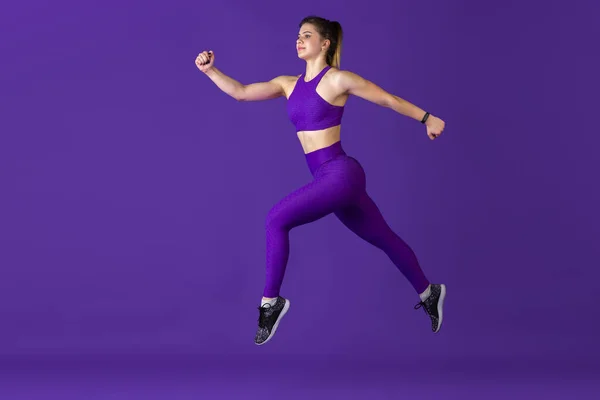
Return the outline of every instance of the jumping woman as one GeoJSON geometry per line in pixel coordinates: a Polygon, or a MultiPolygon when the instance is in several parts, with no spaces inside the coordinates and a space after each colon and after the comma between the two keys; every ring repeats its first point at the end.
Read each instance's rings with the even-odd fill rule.
{"type": "Polygon", "coordinates": [[[305,72],[298,76],[278,76],[270,81],[244,85],[221,72],[214,66],[215,56],[212,51],[204,51],[198,55],[195,62],[199,70],[206,74],[223,92],[239,101],[258,101],[286,96],[288,117],[295,128],[313,180],[289,194],[272,207],[266,218],[266,281],[261,302],[255,344],[262,345],[273,337],[281,320],[290,308],[290,301],[279,295],[289,255],[289,233],[291,229],[320,219],[332,213],[349,229],[367,242],[383,251],[411,284],[420,298],[414,309],[422,307],[430,318],[433,332],[439,332],[443,319],[443,306],[446,293],[445,285],[431,283],[425,276],[413,251],[388,225],[374,202],[367,193],[365,173],[359,162],[346,154],[341,145],[340,132],[345,103],[350,95],[357,96],[425,124],[428,137],[433,140],[441,134],[445,126],[445,122],[409,102],[387,92],[375,84],[351,72],[339,69],[342,39],[342,29],[339,23],[311,15],[301,21],[296,46],[298,57],[306,62],[305,72]]]}

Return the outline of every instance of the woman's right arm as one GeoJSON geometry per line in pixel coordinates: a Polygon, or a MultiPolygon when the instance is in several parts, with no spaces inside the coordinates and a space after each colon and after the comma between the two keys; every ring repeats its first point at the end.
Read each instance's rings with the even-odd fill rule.
{"type": "Polygon", "coordinates": [[[281,76],[273,79],[267,82],[262,82],[245,85],[228,76],[214,66],[205,72],[205,73],[222,91],[238,101],[257,101],[277,98],[285,95],[283,83],[285,78],[281,76]]]}

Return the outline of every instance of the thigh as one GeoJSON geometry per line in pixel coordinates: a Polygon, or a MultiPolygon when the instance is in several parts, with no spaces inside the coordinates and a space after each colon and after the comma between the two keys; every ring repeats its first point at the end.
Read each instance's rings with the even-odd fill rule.
{"type": "Polygon", "coordinates": [[[390,228],[377,206],[370,196],[364,191],[356,202],[340,209],[335,212],[336,217],[348,228],[361,238],[372,244],[376,243],[389,232],[390,228]]]}
{"type": "Polygon", "coordinates": [[[271,208],[267,218],[267,224],[275,224],[290,228],[312,222],[343,208],[355,202],[358,196],[355,187],[349,183],[346,174],[339,173],[339,169],[331,171],[325,171],[317,175],[314,180],[287,195],[271,208]]]}

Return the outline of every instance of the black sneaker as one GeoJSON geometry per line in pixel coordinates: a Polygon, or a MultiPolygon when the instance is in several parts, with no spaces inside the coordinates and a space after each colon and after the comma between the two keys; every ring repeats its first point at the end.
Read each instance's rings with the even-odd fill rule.
{"type": "Polygon", "coordinates": [[[290,304],[289,300],[282,297],[278,297],[274,305],[272,306],[268,303],[258,308],[259,310],[258,329],[255,338],[255,344],[260,345],[264,344],[273,337],[282,318],[288,311],[290,304]]]}
{"type": "Polygon", "coordinates": [[[443,306],[446,293],[446,288],[444,284],[431,284],[430,288],[431,292],[429,297],[415,305],[415,309],[422,307],[431,319],[432,325],[432,330],[435,334],[440,330],[443,319],[443,306]]]}

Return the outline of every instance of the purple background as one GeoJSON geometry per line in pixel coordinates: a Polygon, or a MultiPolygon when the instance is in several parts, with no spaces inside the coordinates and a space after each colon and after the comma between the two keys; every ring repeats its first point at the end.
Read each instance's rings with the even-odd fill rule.
{"type": "MultiPolygon", "coordinates": [[[[163,365],[176,376],[218,370],[213,396],[234,396],[235,385],[261,389],[265,370],[278,370],[283,385],[323,385],[323,378],[339,389],[362,378],[361,395],[395,399],[398,392],[380,383],[411,375],[413,391],[423,398],[432,382],[460,398],[489,391],[461,376],[515,377],[581,379],[598,373],[597,314],[599,242],[598,137],[596,122],[598,7],[591,2],[369,1],[290,2],[230,0],[222,3],[197,1],[23,2],[1,12],[0,139],[0,307],[1,313],[0,348],[7,382],[20,382],[35,371],[80,371],[83,365],[110,371],[147,371],[163,376],[163,365]],[[303,154],[285,110],[285,99],[240,104],[219,91],[193,64],[200,50],[214,50],[219,69],[246,84],[305,69],[294,48],[298,21],[312,13],[340,21],[346,33],[341,65],[446,120],[444,136],[432,143],[419,123],[358,98],[348,101],[342,136],[345,150],[360,161],[367,172],[368,190],[391,226],[413,247],[429,279],[448,284],[446,320],[441,334],[432,335],[425,313],[411,309],[418,298],[384,254],[356,237],[331,216],[292,231],[290,260],[282,292],[294,305],[274,340],[262,348],[252,343],[264,278],[264,218],[274,202],[311,179],[303,154]],[[228,380],[230,367],[249,380],[228,380]]],[[[192,383],[177,398],[198,394],[192,383]]],[[[549,394],[562,395],[557,385],[549,394]]]]}

